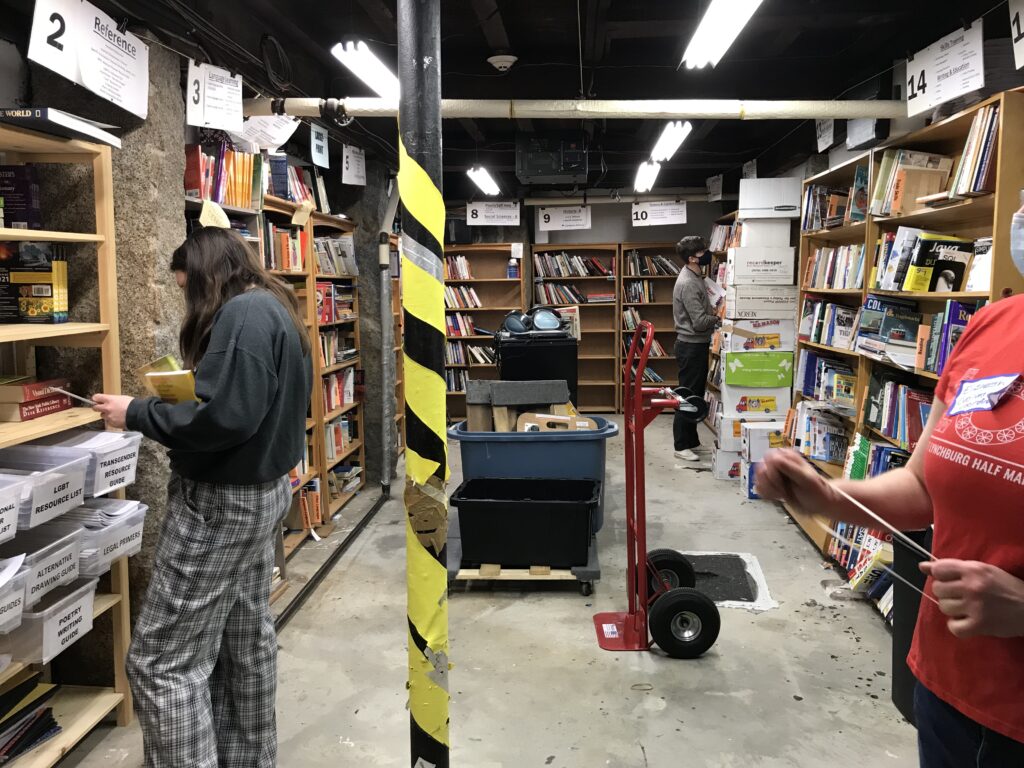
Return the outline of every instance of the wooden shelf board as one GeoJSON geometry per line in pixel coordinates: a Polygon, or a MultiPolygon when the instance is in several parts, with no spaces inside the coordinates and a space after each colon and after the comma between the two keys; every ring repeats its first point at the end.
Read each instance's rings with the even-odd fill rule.
{"type": "Polygon", "coordinates": [[[345,404],[338,408],[324,415],[324,422],[326,423],[332,421],[342,415],[353,410],[360,405],[360,401],[353,401],[355,402],[345,404]]]}
{"type": "Polygon", "coordinates": [[[304,278],[308,277],[309,273],[306,271],[296,271],[286,270],[268,269],[267,272],[275,276],[281,277],[304,278]]]}
{"type": "Polygon", "coordinates": [[[918,300],[945,301],[949,299],[985,299],[989,298],[989,293],[984,291],[976,292],[969,292],[965,291],[957,292],[900,291],[874,290],[869,290],[868,293],[878,295],[912,298],[918,300]]]}
{"type": "MultiPolygon", "coordinates": [[[[217,204],[227,215],[244,216],[257,216],[260,212],[255,209],[228,205],[219,203],[217,204]]],[[[184,197],[186,208],[195,209],[200,209],[204,200],[187,196],[184,197]]]]}
{"type": "Polygon", "coordinates": [[[105,323],[89,323],[67,322],[69,323],[47,324],[24,323],[6,324],[0,325],[0,343],[75,336],[93,334],[104,334],[110,329],[110,325],[105,323]]]}
{"type": "Polygon", "coordinates": [[[720,388],[717,385],[710,381],[706,381],[706,387],[712,389],[713,391],[720,392],[720,388]]]}
{"type": "Polygon", "coordinates": [[[265,195],[263,202],[263,210],[266,212],[291,216],[298,208],[297,204],[273,195],[265,195]]]}
{"type": "Polygon", "coordinates": [[[815,342],[801,340],[798,343],[804,346],[843,356],[855,358],[859,359],[862,355],[856,351],[845,349],[837,348],[815,342]]]}
{"type": "Polygon", "coordinates": [[[883,365],[894,370],[901,371],[910,375],[914,375],[934,382],[938,382],[939,376],[931,372],[915,369],[911,369],[905,368],[886,358],[865,354],[861,354],[862,357],[878,364],[883,365]]]}
{"type": "Polygon", "coordinates": [[[358,280],[357,276],[326,273],[318,273],[315,275],[315,279],[348,281],[357,282],[358,280]]]}
{"type": "Polygon", "coordinates": [[[2,688],[7,682],[15,677],[22,671],[27,668],[27,665],[13,660],[0,674],[0,688],[2,688]]]}
{"type": "Polygon", "coordinates": [[[576,306],[584,309],[591,308],[605,308],[616,309],[616,302],[612,301],[610,302],[594,302],[596,303],[585,302],[577,304],[567,304],[563,303],[555,304],[548,304],[544,306],[563,307],[567,307],[576,306]]]}
{"type": "Polygon", "coordinates": [[[312,470],[301,476],[298,483],[292,487],[292,493],[294,494],[307,484],[316,478],[319,473],[316,469],[312,469],[312,470]]]}
{"type": "Polygon", "coordinates": [[[818,460],[810,459],[810,462],[820,471],[824,474],[833,479],[840,478],[843,476],[843,468],[842,466],[818,460]]]}
{"type": "Polygon", "coordinates": [[[452,396],[457,397],[466,397],[466,391],[447,391],[445,395],[452,397],[452,396]]]}
{"type": "Polygon", "coordinates": [[[324,226],[334,228],[344,232],[352,232],[355,228],[354,223],[348,218],[341,218],[335,215],[325,213],[318,211],[313,211],[310,216],[311,223],[315,226],[324,226]]]}
{"type": "MultiPolygon", "coordinates": [[[[460,364],[446,363],[445,366],[447,368],[468,368],[471,367],[467,364],[460,364]]],[[[396,384],[397,387],[397,381],[396,384]]]]}
{"type": "Polygon", "coordinates": [[[678,279],[678,275],[624,275],[622,279],[625,280],[639,280],[658,279],[667,280],[669,279],[674,280],[678,279]]]}
{"type": "Polygon", "coordinates": [[[342,453],[331,459],[327,460],[326,468],[327,472],[331,470],[336,466],[351,456],[359,450],[363,444],[361,440],[356,440],[349,445],[342,453]]]}
{"type": "Polygon", "coordinates": [[[496,368],[497,364],[495,363],[474,363],[468,367],[472,369],[489,368],[496,368]]]}
{"type": "Polygon", "coordinates": [[[570,569],[550,569],[545,573],[535,572],[527,568],[501,568],[494,574],[481,575],[481,569],[468,569],[464,568],[459,570],[455,578],[459,581],[481,580],[486,581],[575,581],[577,578],[570,569]]]}
{"type": "Polygon", "coordinates": [[[358,365],[360,362],[360,358],[356,357],[344,362],[335,364],[331,366],[321,369],[321,375],[327,375],[351,367],[358,365]]]}
{"type": "Polygon", "coordinates": [[[617,384],[617,382],[613,380],[578,380],[578,386],[613,386],[617,384]]]}
{"type": "Polygon", "coordinates": [[[587,354],[582,355],[578,355],[578,360],[612,360],[617,359],[617,355],[611,354],[601,355],[587,354]]]}
{"type": "Polygon", "coordinates": [[[314,427],[316,422],[315,421],[315,420],[311,418],[307,418],[306,421],[306,428],[305,426],[306,431],[308,431],[314,427]]]}
{"type": "Polygon", "coordinates": [[[111,609],[122,601],[122,596],[119,594],[97,593],[94,598],[94,609],[93,613],[94,619],[97,618],[111,609]]]}
{"type": "Polygon", "coordinates": [[[904,449],[897,439],[895,439],[886,435],[879,430],[867,425],[864,425],[863,429],[878,438],[898,448],[904,449]]]}
{"type": "Polygon", "coordinates": [[[673,302],[623,302],[622,305],[625,306],[638,306],[636,307],[648,306],[671,307],[673,302]]]}
{"type": "Polygon", "coordinates": [[[352,324],[358,320],[358,314],[354,314],[332,322],[324,323],[318,323],[318,328],[333,328],[341,325],[352,324]]]}
{"type": "Polygon", "coordinates": [[[296,531],[288,531],[284,534],[283,541],[283,547],[286,560],[291,557],[294,553],[305,541],[308,537],[308,530],[296,531]]]}
{"type": "Polygon", "coordinates": [[[357,495],[358,491],[344,492],[336,499],[329,502],[328,507],[329,514],[332,518],[336,514],[353,498],[357,495]]]}
{"type": "Polygon", "coordinates": [[[57,735],[17,759],[19,768],[50,768],[68,754],[71,749],[122,702],[124,696],[109,688],[62,686],[47,705],[53,708],[53,715],[63,730],[57,735]]]}
{"type": "Polygon", "coordinates": [[[48,415],[24,422],[12,423],[0,423],[0,448],[6,447],[51,435],[77,427],[91,424],[101,419],[100,414],[87,407],[77,408],[78,407],[48,415]]]}
{"type": "Polygon", "coordinates": [[[400,422],[404,417],[405,413],[397,413],[394,418],[395,422],[400,422]]]}
{"type": "Polygon", "coordinates": [[[534,279],[546,282],[563,282],[586,281],[594,281],[615,282],[616,276],[611,275],[607,276],[586,276],[564,277],[550,277],[542,276],[534,279]]]}
{"type": "Polygon", "coordinates": [[[468,336],[446,336],[447,339],[452,340],[493,340],[494,336],[484,335],[470,335],[468,336]]]}
{"type": "Polygon", "coordinates": [[[87,162],[76,158],[85,155],[93,156],[99,154],[104,145],[77,139],[70,139],[12,125],[0,124],[0,144],[5,152],[24,154],[68,155],[68,162],[87,162]]]}
{"type": "Polygon", "coordinates": [[[27,229],[19,229],[0,227],[0,242],[7,241],[16,241],[20,242],[33,241],[60,243],[103,243],[106,238],[102,235],[96,234],[27,229]]]}
{"type": "Polygon", "coordinates": [[[838,227],[801,232],[801,237],[815,240],[831,242],[836,241],[840,241],[863,240],[866,224],[865,220],[858,222],[852,222],[838,227]]]}
{"type": "Polygon", "coordinates": [[[870,162],[871,150],[865,150],[859,154],[835,166],[818,173],[803,181],[805,185],[815,184],[820,185],[833,185],[843,187],[851,186],[856,173],[856,166],[861,165],[866,165],[870,162]]]}
{"type": "Polygon", "coordinates": [[[825,288],[818,288],[802,287],[800,291],[807,293],[822,295],[843,296],[853,296],[860,297],[863,293],[862,289],[847,289],[825,288]]]}
{"type": "Polygon", "coordinates": [[[971,224],[992,223],[995,204],[995,194],[986,194],[941,206],[919,209],[895,216],[873,218],[874,223],[882,227],[905,226],[918,226],[932,228],[948,226],[953,227],[971,224]]]}
{"type": "Polygon", "coordinates": [[[286,593],[290,585],[287,579],[282,579],[277,585],[276,587],[272,587],[272,591],[268,602],[272,605],[286,593]]]}
{"type": "Polygon", "coordinates": [[[444,282],[447,284],[458,283],[519,283],[521,278],[445,278],[444,282]]]}
{"type": "Polygon", "coordinates": [[[520,310],[521,308],[517,306],[499,307],[487,306],[485,307],[468,307],[446,308],[445,312],[468,312],[475,313],[479,312],[498,311],[507,312],[520,310]]]}
{"type": "Polygon", "coordinates": [[[782,505],[787,513],[804,532],[820,552],[824,553],[830,537],[818,524],[819,522],[830,526],[830,521],[819,515],[808,515],[789,504],[783,501],[782,505]]]}

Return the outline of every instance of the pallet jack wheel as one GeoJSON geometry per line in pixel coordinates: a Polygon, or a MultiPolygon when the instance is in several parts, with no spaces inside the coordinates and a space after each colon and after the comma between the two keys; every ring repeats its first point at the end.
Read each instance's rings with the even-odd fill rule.
{"type": "Polygon", "coordinates": [[[585,581],[580,583],[580,589],[581,595],[585,597],[593,594],[593,583],[585,581]]]}
{"type": "Polygon", "coordinates": [[[649,628],[655,643],[668,655],[673,658],[688,659],[697,658],[710,649],[717,639],[720,629],[720,616],[716,604],[703,593],[691,588],[677,588],[664,593],[656,599],[649,612],[649,628]]]}
{"type": "MultiPolygon", "coordinates": [[[[647,553],[647,558],[652,567],[657,571],[667,584],[667,589],[686,588],[694,588],[696,581],[693,566],[685,556],[673,549],[655,549],[647,553]]],[[[648,572],[650,580],[649,594],[652,596],[664,590],[664,585],[648,572]]]]}

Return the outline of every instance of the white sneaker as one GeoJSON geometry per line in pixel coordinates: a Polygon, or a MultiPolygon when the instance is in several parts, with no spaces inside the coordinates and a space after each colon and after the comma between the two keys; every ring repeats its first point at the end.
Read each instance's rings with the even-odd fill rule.
{"type": "Polygon", "coordinates": [[[692,450],[688,449],[674,452],[674,456],[679,459],[693,462],[700,461],[700,457],[692,450]]]}

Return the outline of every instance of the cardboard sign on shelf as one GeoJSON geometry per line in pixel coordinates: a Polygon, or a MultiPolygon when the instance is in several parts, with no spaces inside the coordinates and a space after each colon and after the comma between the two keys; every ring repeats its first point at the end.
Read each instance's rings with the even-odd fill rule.
{"type": "Polygon", "coordinates": [[[589,430],[597,430],[597,425],[594,420],[583,416],[565,416],[553,414],[545,414],[529,412],[520,415],[517,421],[517,432],[543,432],[589,430]]]}

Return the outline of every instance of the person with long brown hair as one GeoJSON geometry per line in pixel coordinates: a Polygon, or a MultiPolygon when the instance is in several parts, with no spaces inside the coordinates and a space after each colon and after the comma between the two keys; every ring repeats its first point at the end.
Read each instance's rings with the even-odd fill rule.
{"type": "Polygon", "coordinates": [[[169,448],[171,468],[166,516],[162,525],[146,601],[137,622],[128,659],[128,673],[144,737],[146,767],[187,766],[198,768],[268,768],[276,764],[276,634],[269,606],[274,533],[291,503],[288,473],[301,459],[305,449],[305,423],[311,387],[310,345],[294,294],[264,270],[254,252],[238,234],[227,229],[205,228],[192,233],[173,254],[170,266],[185,294],[186,312],[180,333],[180,351],[186,366],[195,371],[196,401],[173,404],[158,399],[95,394],[96,407],[109,427],[134,429],[169,448]]]}

